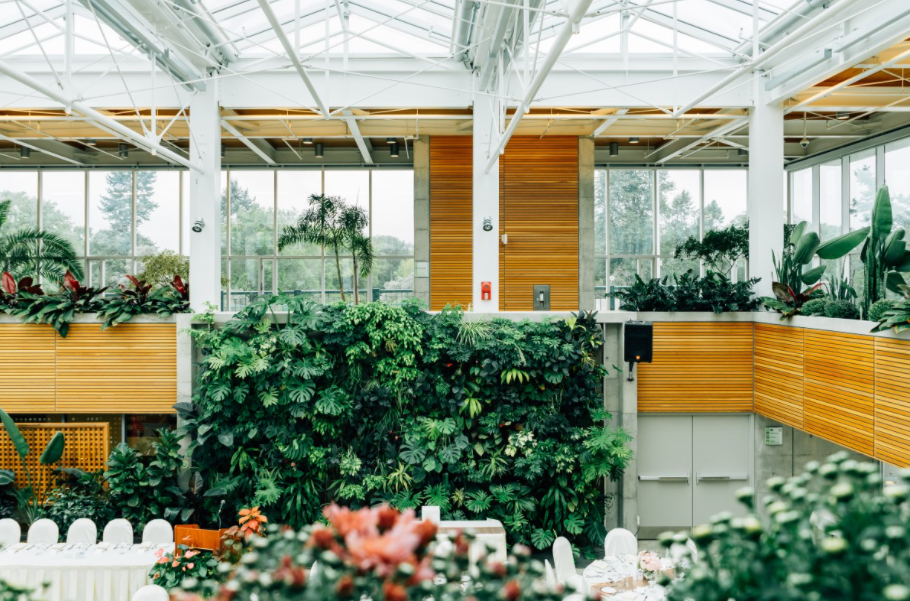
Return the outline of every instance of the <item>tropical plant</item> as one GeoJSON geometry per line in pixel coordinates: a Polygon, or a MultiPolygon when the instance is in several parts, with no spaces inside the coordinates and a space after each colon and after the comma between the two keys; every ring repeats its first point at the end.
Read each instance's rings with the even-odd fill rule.
{"type": "Polygon", "coordinates": [[[868,315],[866,317],[867,320],[877,322],[883,321],[885,318],[888,312],[894,309],[897,303],[891,299],[883,299],[878,301],[877,301],[870,307],[868,315]]]}
{"type": "MultiPolygon", "coordinates": [[[[0,419],[17,455],[19,456],[22,468],[26,475],[28,486],[17,491],[18,508],[21,516],[26,523],[30,524],[41,516],[43,504],[39,499],[34,488],[32,477],[26,459],[30,451],[29,445],[13,420],[4,410],[0,409],[0,419]]],[[[39,464],[44,465],[51,465],[58,462],[61,458],[65,447],[65,439],[63,433],[58,431],[51,437],[39,458],[39,464]]],[[[0,486],[8,485],[15,481],[15,474],[9,470],[0,470],[0,486]]]]}
{"type": "Polygon", "coordinates": [[[26,301],[8,309],[9,314],[21,317],[24,323],[48,323],[63,337],[67,336],[69,326],[77,313],[96,312],[102,308],[102,300],[100,296],[107,288],[84,287],[68,270],[63,280],[60,291],[54,294],[42,295],[29,293],[20,289],[18,296],[26,301]]]}
{"type": "Polygon", "coordinates": [[[899,289],[903,295],[903,298],[891,301],[892,306],[881,315],[876,321],[878,321],[877,325],[873,328],[873,332],[885,331],[893,328],[895,332],[901,332],[910,328],[910,286],[904,285],[899,285],[899,289]]]}
{"type": "Polygon", "coordinates": [[[149,572],[149,579],[152,583],[168,590],[177,587],[187,579],[203,580],[215,577],[219,560],[212,552],[190,549],[186,544],[178,544],[174,552],[167,552],[163,549],[159,549],[156,553],[157,561],[149,572]]]}
{"type": "Polygon", "coordinates": [[[821,289],[823,284],[819,282],[825,271],[824,264],[804,271],[804,268],[810,265],[820,244],[819,236],[814,232],[806,232],[807,224],[804,220],[792,228],[785,240],[785,246],[779,258],[772,252],[773,263],[775,267],[776,281],[772,282],[772,287],[775,297],[761,297],[764,305],[782,313],[782,319],[788,318],[800,312],[803,304],[822,295],[821,289]]]}
{"type": "Polygon", "coordinates": [[[756,278],[733,283],[725,274],[708,271],[705,277],[699,278],[691,270],[681,275],[666,276],[646,282],[636,275],[636,282],[630,287],[614,291],[613,296],[620,299],[620,309],[638,311],[710,311],[717,313],[736,311],[752,311],[758,308],[759,300],[753,296],[752,288],[760,280],[756,278]]]}
{"type": "MultiPolygon", "coordinates": [[[[78,279],[83,276],[82,263],[70,242],[64,238],[54,233],[34,228],[21,228],[0,236],[0,271],[7,271],[17,278],[28,276],[56,281],[62,278],[65,272],[73,272],[78,279]]],[[[0,203],[0,230],[2,230],[9,216],[11,201],[5,200],[0,203]]]]}
{"type": "Polygon", "coordinates": [[[6,312],[10,309],[16,307],[20,300],[19,293],[24,292],[34,296],[43,294],[41,287],[35,283],[31,277],[26,277],[21,279],[17,282],[10,272],[3,272],[0,276],[0,312],[6,312]]]}
{"type": "Polygon", "coordinates": [[[853,301],[847,300],[830,300],[825,307],[824,314],[826,317],[843,319],[860,319],[860,314],[859,309],[853,301]]]}
{"type": "Polygon", "coordinates": [[[77,519],[86,518],[93,520],[97,524],[105,524],[115,517],[105,489],[102,471],[88,472],[72,468],[60,470],[58,485],[50,492],[45,502],[44,516],[54,521],[62,532],[66,532],[71,524],[77,519]]]}
{"type": "Polygon", "coordinates": [[[814,298],[805,302],[800,309],[800,313],[805,316],[824,316],[827,305],[833,300],[829,298],[814,298]]]}
{"type": "Polygon", "coordinates": [[[727,228],[706,231],[701,239],[697,236],[689,236],[684,243],[675,248],[674,259],[680,259],[684,257],[701,259],[710,271],[722,274],[729,275],[732,270],[741,258],[749,259],[749,226],[746,222],[743,226],[731,225],[727,228]]]}
{"type": "Polygon", "coordinates": [[[899,294],[899,286],[906,283],[901,273],[910,271],[910,256],[905,239],[906,231],[902,228],[893,229],[892,206],[888,186],[883,186],[878,192],[872,211],[870,226],[853,231],[823,243],[818,247],[818,255],[823,259],[838,259],[844,257],[862,243],[860,258],[864,265],[864,281],[861,305],[863,314],[867,314],[873,303],[885,298],[886,289],[899,294]]]}
{"type": "MultiPolygon", "coordinates": [[[[896,485],[884,487],[878,464],[853,461],[846,452],[830,456],[822,465],[815,461],[807,465],[804,473],[787,480],[777,477],[766,481],[771,492],[762,499],[763,512],[754,507],[754,491],[750,489],[737,490],[737,497],[747,510],[746,517],[734,517],[729,513],[715,515],[709,524],[692,528],[691,537],[698,547],[698,559],[683,579],[668,583],[668,601],[695,599],[702,601],[800,601],[811,599],[831,601],[882,600],[905,600],[910,598],[910,532],[906,520],[910,507],[906,473],[896,485]]],[[[674,542],[670,532],[660,537],[666,547],[674,542]]]]}
{"type": "Polygon", "coordinates": [[[126,519],[137,528],[142,528],[149,520],[159,516],[154,514],[154,508],[149,502],[148,496],[149,478],[147,468],[143,463],[138,452],[130,447],[125,443],[120,443],[109,456],[104,477],[108,485],[111,504],[117,517],[126,519]]]}
{"type": "Polygon", "coordinates": [[[167,250],[154,255],[143,257],[142,264],[143,270],[135,277],[141,281],[149,282],[153,285],[167,285],[175,275],[180,277],[184,281],[189,279],[189,258],[178,254],[173,251],[167,250]]]}

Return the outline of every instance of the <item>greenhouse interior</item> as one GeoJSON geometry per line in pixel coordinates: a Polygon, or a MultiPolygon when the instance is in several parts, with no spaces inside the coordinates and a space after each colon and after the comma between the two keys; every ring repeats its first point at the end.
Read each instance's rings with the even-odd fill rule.
{"type": "Polygon", "coordinates": [[[0,0],[0,470],[0,600],[20,601],[910,601],[910,355],[910,4],[905,0],[0,0]]]}

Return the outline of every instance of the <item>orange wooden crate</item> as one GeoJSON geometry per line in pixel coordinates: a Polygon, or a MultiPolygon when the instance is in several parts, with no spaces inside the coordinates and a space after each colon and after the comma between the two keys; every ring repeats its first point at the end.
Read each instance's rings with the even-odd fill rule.
{"type": "Polygon", "coordinates": [[[198,549],[215,551],[219,548],[222,535],[229,529],[221,529],[215,530],[203,529],[193,523],[188,525],[178,525],[174,527],[175,543],[178,545],[183,544],[192,549],[198,549]]]}

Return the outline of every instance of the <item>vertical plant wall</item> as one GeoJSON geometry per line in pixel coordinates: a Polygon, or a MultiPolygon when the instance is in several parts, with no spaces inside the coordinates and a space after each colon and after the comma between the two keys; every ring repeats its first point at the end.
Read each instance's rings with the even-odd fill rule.
{"type": "Polygon", "coordinates": [[[192,405],[179,406],[184,431],[192,437],[190,453],[215,494],[226,493],[226,510],[259,504],[272,520],[299,527],[317,520],[324,504],[367,505],[387,501],[400,508],[439,505],[445,519],[500,519],[511,540],[545,548],[559,535],[570,536],[578,546],[603,545],[605,498],[602,479],[620,475],[630,455],[626,433],[609,426],[600,395],[604,370],[594,356],[604,341],[591,315],[550,322],[464,321],[462,311],[447,310],[433,316],[412,305],[394,307],[382,304],[319,306],[299,299],[273,298],[249,305],[222,328],[214,328],[212,315],[201,318],[209,324],[194,334],[204,357],[192,405]],[[288,316],[274,314],[279,306],[288,316]]]}

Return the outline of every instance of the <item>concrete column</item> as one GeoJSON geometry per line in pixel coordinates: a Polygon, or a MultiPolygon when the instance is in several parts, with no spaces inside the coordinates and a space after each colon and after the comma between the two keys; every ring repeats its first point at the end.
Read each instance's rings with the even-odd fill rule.
{"type": "Polygon", "coordinates": [[[751,111],[749,129],[749,163],[748,214],[750,231],[749,250],[750,276],[762,278],[754,288],[757,296],[773,296],[771,285],[774,272],[772,257],[772,250],[779,255],[783,246],[783,175],[784,159],[783,128],[784,122],[782,105],[766,105],[762,78],[755,78],[753,98],[755,106],[751,111]]]}
{"type": "Polygon", "coordinates": [[[206,82],[206,91],[195,94],[190,105],[190,127],[193,134],[190,141],[190,156],[202,166],[203,173],[189,171],[190,220],[191,225],[201,221],[205,224],[200,232],[192,231],[190,235],[190,282],[191,308],[196,311],[204,311],[206,302],[220,307],[221,279],[221,156],[220,152],[221,134],[218,79],[212,79],[206,82]]]}
{"type": "Polygon", "coordinates": [[[594,187],[595,171],[595,146],[593,138],[579,137],[578,168],[578,231],[579,255],[579,309],[588,310],[593,310],[595,306],[594,282],[595,276],[595,249],[594,215],[595,193],[594,187]]]}
{"type": "Polygon", "coordinates": [[[474,100],[473,141],[473,223],[472,228],[473,252],[472,307],[475,312],[499,312],[499,247],[500,241],[499,212],[499,163],[498,159],[487,174],[485,171],[491,152],[495,152],[497,140],[494,134],[498,131],[499,104],[490,97],[477,95],[474,100]],[[481,284],[488,281],[491,285],[491,296],[489,300],[482,300],[481,284]],[[485,219],[493,228],[489,231],[483,231],[485,219]]]}
{"type": "Polygon", "coordinates": [[[608,369],[603,385],[604,408],[613,416],[609,427],[623,427],[633,438],[628,444],[633,451],[633,457],[628,464],[623,476],[618,482],[606,481],[607,506],[605,514],[605,525],[609,528],[621,527],[637,532],[637,465],[636,461],[637,441],[637,382],[627,382],[622,370],[613,369],[614,365],[622,365],[623,324],[608,323],[604,325],[603,365],[608,369]]]}
{"type": "Polygon", "coordinates": [[[421,136],[413,143],[414,173],[414,252],[415,262],[414,297],[420,299],[428,308],[430,304],[430,280],[429,276],[430,244],[430,142],[429,136],[421,136]]]}

